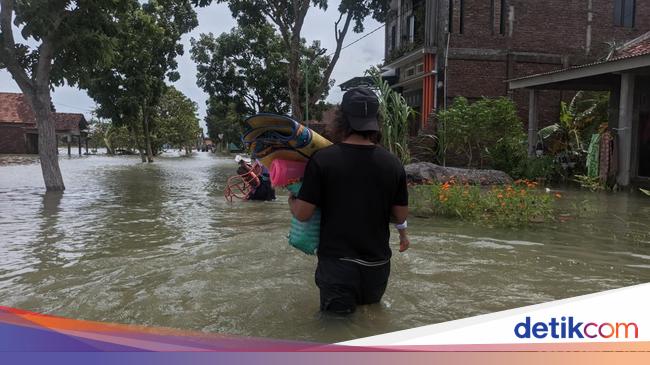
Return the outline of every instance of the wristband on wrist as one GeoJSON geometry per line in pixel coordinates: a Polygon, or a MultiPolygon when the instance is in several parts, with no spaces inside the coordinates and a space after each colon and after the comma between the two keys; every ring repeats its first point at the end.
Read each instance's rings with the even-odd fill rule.
{"type": "Polygon", "coordinates": [[[401,224],[395,224],[395,228],[399,229],[397,230],[402,230],[407,228],[408,226],[407,221],[405,221],[401,224]]]}

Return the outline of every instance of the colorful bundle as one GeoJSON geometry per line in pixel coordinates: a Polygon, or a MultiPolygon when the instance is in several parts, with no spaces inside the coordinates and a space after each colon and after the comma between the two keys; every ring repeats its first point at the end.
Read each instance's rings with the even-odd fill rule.
{"type": "MultiPolygon", "coordinates": [[[[243,142],[253,158],[257,159],[270,170],[272,185],[286,187],[293,195],[298,195],[306,164],[312,154],[320,149],[332,145],[329,141],[307,127],[288,117],[270,114],[259,114],[247,119],[244,123],[243,142]]],[[[292,217],[289,239],[290,245],[309,255],[315,255],[318,246],[320,233],[320,210],[316,209],[315,213],[309,221],[301,222],[292,217]]]]}

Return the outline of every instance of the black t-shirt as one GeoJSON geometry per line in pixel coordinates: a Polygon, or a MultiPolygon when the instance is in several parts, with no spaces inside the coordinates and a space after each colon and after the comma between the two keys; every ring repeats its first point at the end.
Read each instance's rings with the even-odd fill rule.
{"type": "Polygon", "coordinates": [[[321,208],[321,228],[318,256],[359,259],[372,262],[387,260],[391,258],[389,222],[392,206],[408,206],[408,193],[404,168],[396,157],[381,146],[369,145],[359,145],[339,143],[320,150],[313,155],[307,165],[298,198],[321,208]]]}

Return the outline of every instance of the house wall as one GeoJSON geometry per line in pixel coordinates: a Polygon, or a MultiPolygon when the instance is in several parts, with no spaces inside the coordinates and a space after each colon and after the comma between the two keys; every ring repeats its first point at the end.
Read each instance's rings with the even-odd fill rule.
{"type": "Polygon", "coordinates": [[[24,154],[29,152],[26,150],[25,131],[21,125],[11,124],[6,124],[0,123],[0,154],[24,154]]]}
{"type": "MultiPolygon", "coordinates": [[[[504,30],[500,31],[501,0],[463,0],[465,18],[461,34],[458,20],[460,0],[450,0],[454,8],[454,22],[449,47],[449,64],[447,72],[447,101],[457,96],[464,96],[471,99],[482,97],[511,96],[518,106],[519,115],[525,122],[528,118],[528,93],[522,89],[511,93],[507,89],[506,80],[558,69],[571,65],[587,63],[604,58],[609,52],[611,42],[619,45],[650,30],[650,1],[640,0],[636,2],[636,25],[632,28],[614,26],[614,1],[582,0],[546,0],[542,1],[520,0],[505,0],[504,15],[504,30]]],[[[559,115],[559,101],[571,99],[573,92],[546,91],[540,93],[539,102],[541,127],[556,120],[559,115]]],[[[442,14],[438,21],[440,27],[447,20],[442,14]]]]}

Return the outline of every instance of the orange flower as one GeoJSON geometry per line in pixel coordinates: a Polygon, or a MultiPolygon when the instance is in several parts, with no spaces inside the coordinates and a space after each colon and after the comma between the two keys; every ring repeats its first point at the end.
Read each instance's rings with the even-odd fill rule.
{"type": "Polygon", "coordinates": [[[499,193],[497,196],[498,199],[502,199],[503,198],[503,194],[499,193]]]}
{"type": "Polygon", "coordinates": [[[559,193],[556,193],[555,196],[558,200],[559,199],[563,196],[559,193]]]}
{"type": "Polygon", "coordinates": [[[501,207],[505,207],[506,205],[505,201],[504,203],[503,201],[501,204],[501,207]]]}

